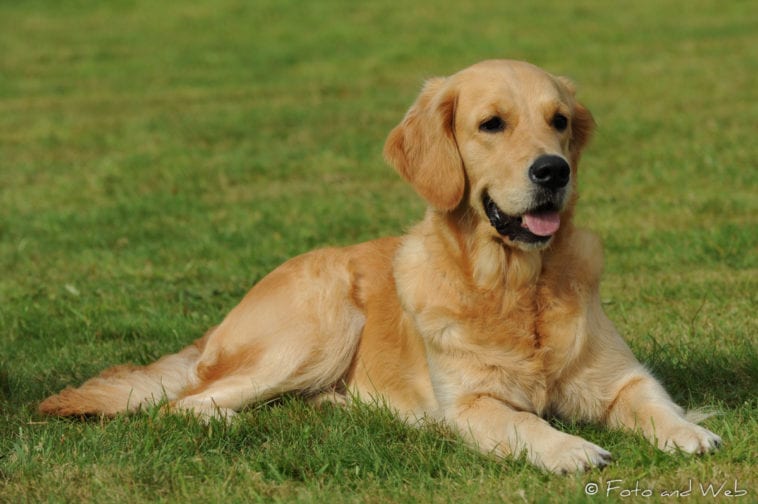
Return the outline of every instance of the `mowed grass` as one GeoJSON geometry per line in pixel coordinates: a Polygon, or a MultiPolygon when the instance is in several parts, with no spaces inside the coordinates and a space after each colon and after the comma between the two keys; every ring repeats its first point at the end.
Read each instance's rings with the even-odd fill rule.
{"type": "Polygon", "coordinates": [[[624,497],[623,489],[652,489],[653,497],[694,484],[692,501],[705,500],[698,484],[748,491],[747,501],[756,499],[758,360],[756,356],[758,269],[758,150],[756,142],[758,43],[755,6],[750,1],[630,2],[616,5],[597,2],[391,2],[201,1],[40,1],[0,2],[0,496],[0,501],[229,502],[569,502],[624,497]],[[718,412],[704,424],[724,438],[723,450],[702,458],[664,455],[634,435],[553,421],[611,450],[616,460],[610,468],[572,477],[546,476],[519,460],[498,461],[472,452],[441,425],[413,429],[398,422],[382,407],[313,408],[294,396],[248,409],[231,426],[149,413],[106,420],[43,419],[35,411],[39,400],[119,362],[147,363],[192,341],[223,316],[259,278],[289,257],[319,246],[346,244],[401,232],[422,215],[425,205],[380,158],[384,138],[412,102],[424,78],[447,74],[490,56],[526,59],[577,81],[580,97],[595,115],[600,127],[582,162],[579,222],[597,230],[607,244],[603,298],[608,312],[641,360],[653,369],[679,403],[718,412]],[[585,484],[599,483],[599,495],[586,496],[585,484]]]}

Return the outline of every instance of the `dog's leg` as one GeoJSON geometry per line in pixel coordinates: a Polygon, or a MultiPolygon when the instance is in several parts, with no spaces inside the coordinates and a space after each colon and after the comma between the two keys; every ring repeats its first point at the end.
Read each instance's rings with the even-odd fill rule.
{"type": "Polygon", "coordinates": [[[595,292],[589,306],[589,311],[585,318],[576,323],[567,323],[561,326],[583,328],[582,334],[574,337],[584,343],[576,354],[576,361],[583,365],[569,367],[571,375],[555,381],[553,410],[562,416],[587,421],[598,421],[612,428],[622,428],[639,431],[656,446],[667,451],[680,450],[689,453],[705,453],[715,450],[721,443],[719,436],[693,423],[679,406],[675,404],[660,384],[637,360],[602,310],[599,295],[595,292]]]}
{"type": "Polygon", "coordinates": [[[359,341],[365,318],[353,301],[354,275],[350,268],[351,249],[330,249],[312,252],[289,261],[263,279],[227,317],[209,340],[196,367],[196,386],[190,388],[170,405],[172,409],[188,411],[201,417],[228,417],[248,404],[265,400],[289,392],[299,392],[308,395],[320,393],[333,385],[346,373],[359,341]]]}
{"type": "Polygon", "coordinates": [[[484,452],[504,456],[517,456],[524,454],[529,461],[537,466],[556,473],[568,473],[587,470],[596,467],[603,467],[609,463],[611,454],[602,448],[579,437],[562,432],[554,428],[547,422],[533,413],[518,411],[493,397],[487,396],[473,396],[469,400],[460,401],[452,418],[448,418],[466,439],[484,452]]]}
{"type": "MultiPolygon", "coordinates": [[[[187,411],[201,418],[230,418],[238,411],[249,404],[265,401],[287,392],[295,391],[307,394],[318,393],[332,385],[344,372],[350,361],[350,349],[327,356],[321,351],[319,338],[314,337],[316,327],[298,326],[304,334],[288,334],[280,327],[267,327],[285,341],[299,336],[299,346],[273,345],[256,355],[255,346],[229,354],[222,351],[213,356],[213,347],[197,367],[200,385],[189,390],[170,405],[172,410],[187,411]]],[[[362,326],[359,318],[352,321],[352,326],[335,327],[335,336],[346,341],[357,341],[362,326]]],[[[328,349],[329,343],[323,345],[328,349]]]]}
{"type": "Polygon", "coordinates": [[[644,436],[659,448],[666,451],[680,451],[701,454],[716,450],[721,445],[721,438],[712,432],[688,420],[682,408],[675,404],[659,383],[646,372],[643,370],[630,377],[619,388],[608,409],[607,422],[610,426],[641,431],[644,436]]]}
{"type": "Polygon", "coordinates": [[[210,384],[206,385],[201,391],[197,391],[172,402],[170,406],[170,411],[186,411],[202,419],[217,418],[227,420],[234,416],[236,412],[248,404],[265,400],[275,396],[288,388],[285,383],[287,377],[286,373],[281,373],[281,376],[273,376],[265,377],[258,373],[250,373],[223,377],[210,384]],[[269,378],[268,382],[265,378],[269,378]]]}
{"type": "Polygon", "coordinates": [[[602,416],[609,427],[638,430],[651,442],[662,450],[701,454],[716,450],[721,445],[721,438],[710,431],[690,421],[682,408],[675,403],[657,380],[638,362],[609,319],[603,312],[597,295],[591,306],[592,312],[588,326],[590,332],[588,348],[604,348],[605,352],[597,356],[582,379],[581,372],[577,378],[580,383],[596,383],[594,397],[603,397],[604,410],[602,416]]]}

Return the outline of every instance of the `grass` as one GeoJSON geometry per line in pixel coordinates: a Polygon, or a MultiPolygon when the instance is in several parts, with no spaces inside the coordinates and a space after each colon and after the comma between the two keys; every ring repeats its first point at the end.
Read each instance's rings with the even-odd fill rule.
{"type": "Polygon", "coordinates": [[[755,308],[758,289],[758,179],[756,142],[758,46],[754,6],[748,1],[637,2],[614,5],[591,2],[414,2],[410,4],[272,1],[31,1],[0,3],[0,397],[0,501],[230,502],[581,502],[603,498],[610,483],[612,500],[635,488],[674,491],[695,482],[694,501],[703,500],[698,484],[736,484],[755,500],[758,369],[755,308]],[[613,451],[616,462],[606,470],[573,477],[548,477],[520,461],[496,461],[469,451],[441,425],[416,430],[396,422],[381,407],[313,408],[292,397],[249,409],[233,425],[203,425],[184,417],[160,417],[154,412],[107,421],[42,419],[35,405],[47,395],[121,361],[145,363],[190,341],[225,314],[254,282],[288,257],[320,245],[350,243],[400,232],[421,216],[424,205],[381,160],[382,140],[411,103],[424,77],[448,74],[479,59],[508,56],[528,60],[578,81],[580,96],[596,116],[600,128],[582,163],[580,221],[600,232],[607,246],[603,295],[608,312],[639,357],[653,369],[681,404],[718,410],[705,424],[725,439],[723,451],[703,458],[664,455],[632,435],[581,425],[561,425],[613,451]],[[583,489],[591,481],[600,484],[600,495],[588,498],[583,489]]]}

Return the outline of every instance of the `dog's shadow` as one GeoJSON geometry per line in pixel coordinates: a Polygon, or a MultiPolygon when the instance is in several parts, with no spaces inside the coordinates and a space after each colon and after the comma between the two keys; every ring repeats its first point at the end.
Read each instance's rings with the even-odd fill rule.
{"type": "Polygon", "coordinates": [[[641,360],[661,382],[677,403],[690,408],[713,407],[720,409],[736,409],[755,398],[756,384],[758,384],[758,354],[752,345],[746,343],[740,351],[732,351],[728,353],[721,351],[692,351],[684,358],[672,357],[672,353],[653,349],[638,354],[641,360]]]}

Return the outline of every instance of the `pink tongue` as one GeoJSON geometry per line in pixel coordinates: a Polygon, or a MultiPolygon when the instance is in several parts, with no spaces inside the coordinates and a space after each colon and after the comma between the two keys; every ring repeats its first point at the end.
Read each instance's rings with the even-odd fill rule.
{"type": "Polygon", "coordinates": [[[531,214],[525,214],[523,217],[523,225],[532,233],[539,236],[549,236],[554,234],[560,227],[560,216],[558,212],[543,212],[545,213],[531,214]]]}

